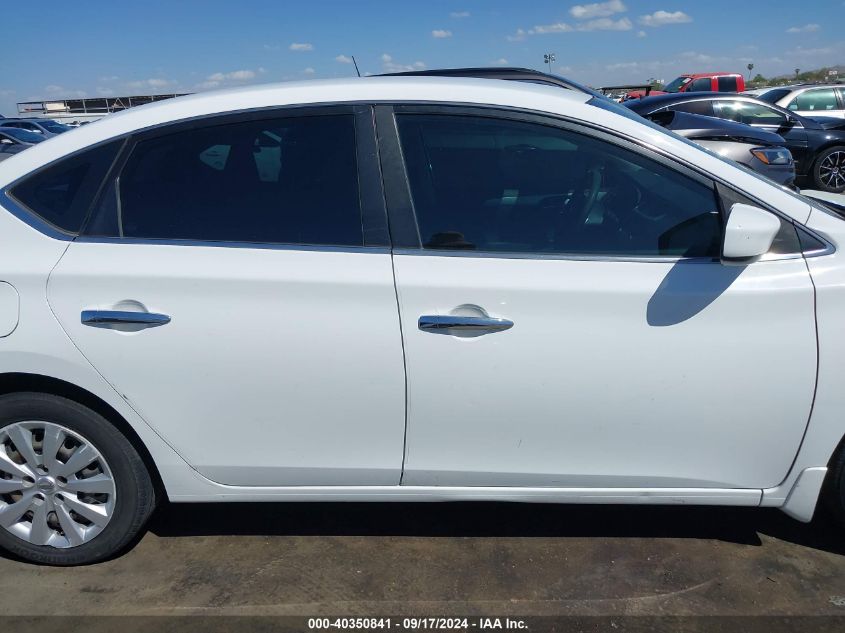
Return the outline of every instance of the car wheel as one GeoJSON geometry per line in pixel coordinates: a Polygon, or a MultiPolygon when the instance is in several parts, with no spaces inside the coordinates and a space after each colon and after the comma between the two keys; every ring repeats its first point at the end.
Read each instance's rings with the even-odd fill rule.
{"type": "Polygon", "coordinates": [[[103,560],[124,549],[142,529],[155,506],[155,492],[150,476],[141,458],[130,442],[102,416],[76,402],[52,395],[36,393],[18,393],[0,397],[0,546],[21,558],[32,562],[55,565],[79,565],[103,560]]]}
{"type": "Polygon", "coordinates": [[[813,171],[814,186],[820,190],[839,193],[845,192],[845,147],[841,146],[829,148],[820,154],[814,164],[813,171]]]}

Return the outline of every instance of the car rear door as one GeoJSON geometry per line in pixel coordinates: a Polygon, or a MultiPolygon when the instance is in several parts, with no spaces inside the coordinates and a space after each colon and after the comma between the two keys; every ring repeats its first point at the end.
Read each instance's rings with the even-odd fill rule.
{"type": "Polygon", "coordinates": [[[763,488],[777,485],[786,475],[799,447],[811,407],[816,367],[813,290],[791,223],[784,221],[781,238],[787,246],[751,265],[726,266],[719,262],[723,200],[715,194],[713,182],[659,155],[591,128],[533,115],[491,109],[409,106],[379,110],[379,132],[395,250],[394,261],[408,375],[408,424],[403,485],[526,486],[581,488],[763,488]]]}
{"type": "Polygon", "coordinates": [[[370,107],[338,107],[252,112],[199,120],[151,130],[128,139],[82,236],[72,243],[49,279],[48,296],[52,309],[74,343],[135,410],[201,474],[219,483],[248,486],[339,485],[390,485],[399,483],[404,437],[404,368],[392,268],[370,107]]]}
{"type": "Polygon", "coordinates": [[[831,87],[827,88],[817,88],[805,90],[799,93],[788,105],[788,109],[802,116],[809,117],[843,117],[842,105],[838,97],[836,89],[831,87]]]}

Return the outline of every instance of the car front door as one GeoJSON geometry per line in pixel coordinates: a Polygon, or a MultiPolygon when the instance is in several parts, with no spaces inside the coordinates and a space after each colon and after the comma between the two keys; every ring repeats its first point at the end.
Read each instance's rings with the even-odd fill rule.
{"type": "MultiPolygon", "coordinates": [[[[816,372],[813,290],[803,259],[792,252],[740,267],[719,263],[723,204],[711,181],[639,147],[586,128],[541,117],[496,111],[404,106],[378,115],[408,376],[408,424],[403,484],[457,486],[760,488],[777,485],[788,472],[808,420],[816,372]],[[396,165],[403,155],[407,172],[396,165]]],[[[784,220],[781,236],[796,249],[794,227],[784,220]]]]}
{"type": "Polygon", "coordinates": [[[210,118],[158,129],[130,138],[82,236],[72,243],[49,279],[48,298],[54,312],[74,343],[129,404],[201,474],[218,483],[249,486],[330,485],[398,485],[404,440],[404,373],[401,340],[383,200],[375,157],[375,139],[370,108],[341,107],[305,110],[292,109],[210,118]]]}

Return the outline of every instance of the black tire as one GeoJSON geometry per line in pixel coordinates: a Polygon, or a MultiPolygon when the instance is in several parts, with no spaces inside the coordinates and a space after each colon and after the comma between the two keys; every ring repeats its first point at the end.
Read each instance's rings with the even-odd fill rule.
{"type": "Polygon", "coordinates": [[[828,466],[828,471],[822,491],[822,502],[830,517],[841,526],[845,527],[845,440],[837,448],[828,466]]]}
{"type": "Polygon", "coordinates": [[[0,526],[0,546],[21,559],[40,564],[63,566],[90,564],[107,559],[124,550],[136,537],[143,528],[155,507],[155,490],[149,474],[139,454],[125,436],[103,417],[77,402],[53,395],[40,393],[15,393],[0,397],[0,429],[17,422],[33,420],[58,424],[82,436],[94,446],[108,463],[116,490],[116,499],[111,519],[101,532],[89,541],[76,546],[63,549],[29,543],[0,526]]]}
{"type": "MultiPolygon", "coordinates": [[[[833,155],[838,153],[845,157],[845,146],[835,146],[826,149],[816,158],[811,171],[812,186],[818,190],[836,193],[841,193],[845,192],[845,171],[840,172],[841,176],[841,184],[835,186],[824,182],[822,172],[823,164],[833,155]]],[[[841,163],[839,169],[845,170],[845,163],[841,163]]]]}

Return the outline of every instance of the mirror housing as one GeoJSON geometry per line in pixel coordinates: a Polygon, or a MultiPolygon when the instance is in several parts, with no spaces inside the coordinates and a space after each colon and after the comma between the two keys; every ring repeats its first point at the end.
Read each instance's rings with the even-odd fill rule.
{"type": "Polygon", "coordinates": [[[722,262],[726,264],[737,264],[742,265],[753,262],[769,251],[775,238],[781,227],[780,219],[772,213],[751,205],[736,202],[731,208],[725,227],[722,248],[722,262]]]}

